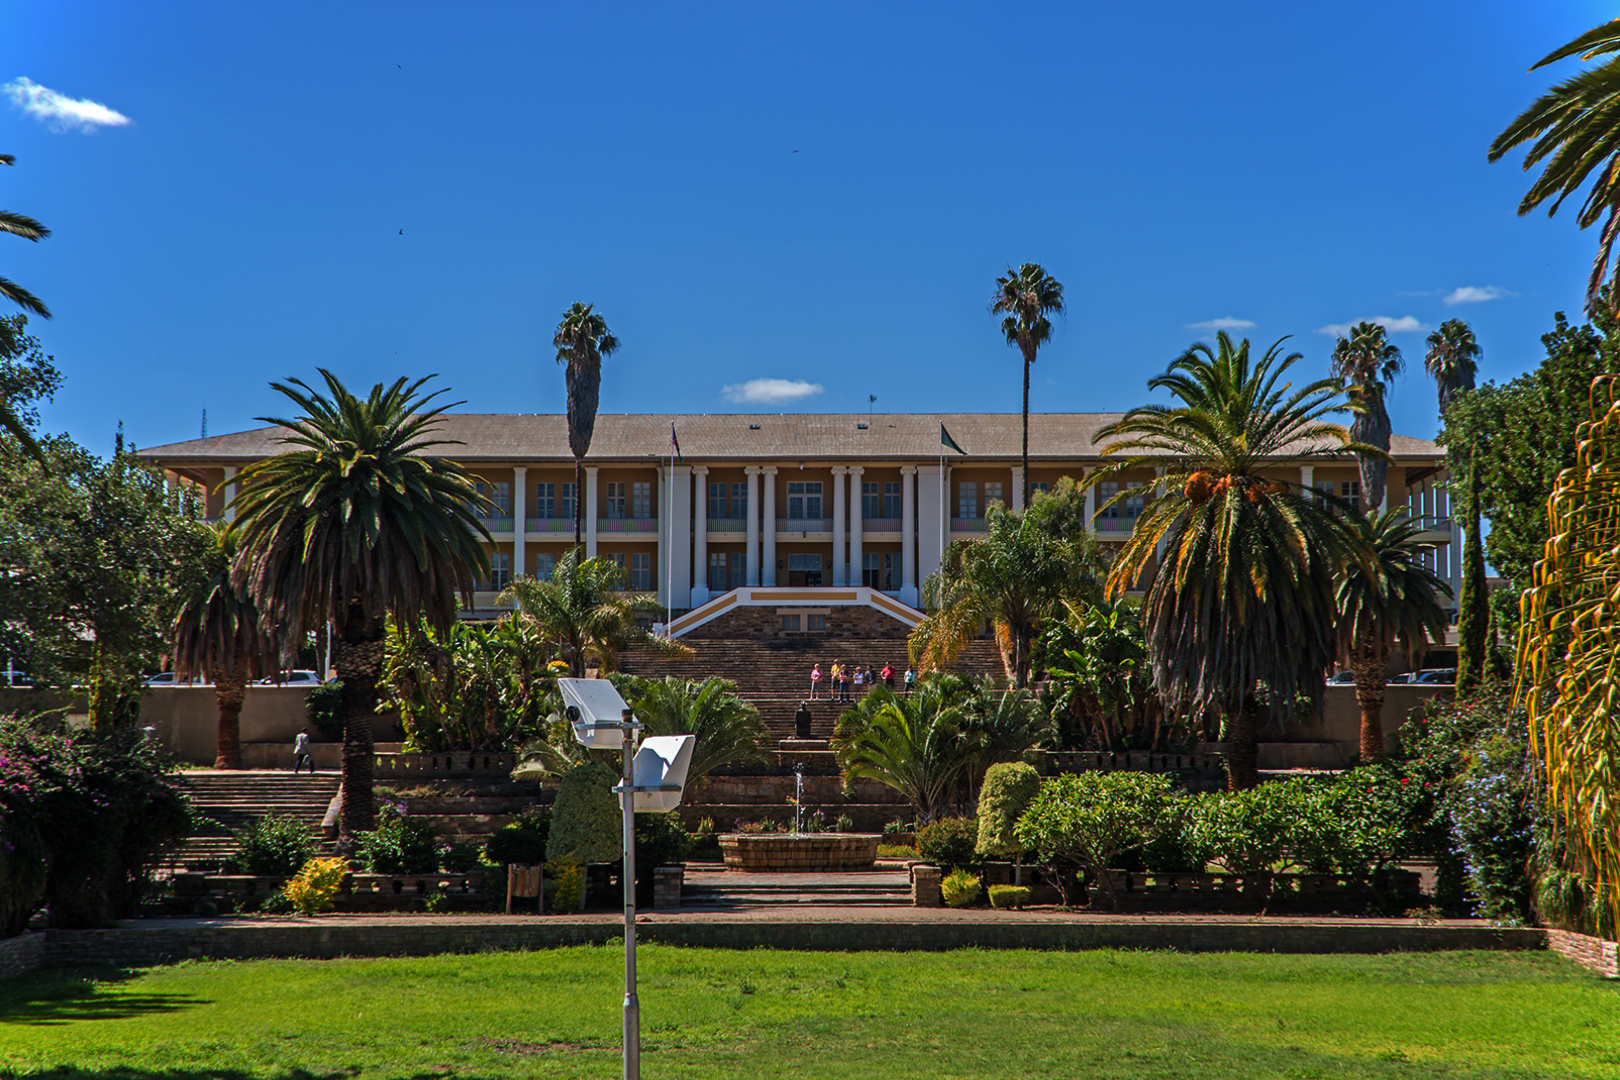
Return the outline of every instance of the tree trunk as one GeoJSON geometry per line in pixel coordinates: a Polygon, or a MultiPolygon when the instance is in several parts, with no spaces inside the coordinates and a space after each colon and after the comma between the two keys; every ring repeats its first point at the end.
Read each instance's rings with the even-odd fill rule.
{"type": "Polygon", "coordinates": [[[341,834],[348,836],[373,829],[375,825],[373,782],[375,767],[373,725],[379,695],[377,686],[384,652],[384,624],[381,618],[367,619],[358,604],[350,607],[335,650],[334,663],[343,686],[344,732],[342,789],[343,807],[341,834]]]}
{"type": "Polygon", "coordinates": [[[583,485],[583,456],[576,456],[576,480],[574,488],[575,530],[575,547],[578,548],[582,542],[582,527],[585,504],[583,485]]]}
{"type": "Polygon", "coordinates": [[[1023,383],[1022,438],[1021,466],[1022,470],[1022,506],[1028,511],[1031,486],[1029,471],[1029,421],[1030,367],[1034,357],[1025,351],[1024,358],[1023,383]]]}
{"type": "Polygon", "coordinates": [[[1377,642],[1365,640],[1352,649],[1349,659],[1360,716],[1360,757],[1365,764],[1380,759],[1384,753],[1384,738],[1381,717],[1385,696],[1386,672],[1388,661],[1388,650],[1377,642]]]}
{"type": "Polygon", "coordinates": [[[1480,524],[1477,484],[1474,478],[1474,470],[1470,467],[1469,492],[1465,509],[1465,533],[1458,603],[1458,658],[1456,682],[1457,692],[1466,695],[1478,687],[1485,669],[1489,615],[1488,598],[1480,524]]]}
{"type": "Polygon", "coordinates": [[[1258,785],[1258,781],[1255,706],[1250,702],[1245,701],[1227,716],[1226,761],[1230,791],[1248,790],[1258,785]]]}
{"type": "Polygon", "coordinates": [[[216,689],[216,698],[219,712],[215,769],[238,769],[242,768],[240,738],[240,717],[245,697],[245,679],[241,671],[230,671],[216,670],[212,674],[216,689]]]}

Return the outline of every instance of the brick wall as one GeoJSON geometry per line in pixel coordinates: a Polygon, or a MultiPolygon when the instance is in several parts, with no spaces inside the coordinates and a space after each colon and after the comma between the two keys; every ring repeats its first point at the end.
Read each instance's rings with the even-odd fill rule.
{"type": "Polygon", "coordinates": [[[46,936],[41,933],[25,933],[19,936],[0,940],[0,979],[9,978],[25,974],[44,963],[46,949],[46,936]]]}
{"type": "Polygon", "coordinates": [[[1548,948],[1561,954],[1583,967],[1609,978],[1620,978],[1620,943],[1568,931],[1550,929],[1545,931],[1548,948]]]}
{"type": "Polygon", "coordinates": [[[760,640],[782,638],[814,637],[821,640],[894,638],[900,651],[896,658],[904,658],[903,643],[911,631],[905,624],[866,605],[832,606],[827,614],[827,631],[814,634],[785,634],[781,628],[781,618],[775,606],[740,607],[725,613],[684,636],[687,640],[740,639],[760,640]]]}

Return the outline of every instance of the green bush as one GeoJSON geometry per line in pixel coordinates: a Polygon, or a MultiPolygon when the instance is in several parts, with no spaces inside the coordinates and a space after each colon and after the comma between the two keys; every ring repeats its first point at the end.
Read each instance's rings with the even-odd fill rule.
{"type": "Polygon", "coordinates": [[[437,871],[439,863],[438,848],[431,825],[425,819],[408,817],[402,803],[382,803],[378,809],[381,822],[375,830],[361,835],[357,842],[356,858],[369,872],[385,874],[422,874],[437,871]]]}
{"type": "Polygon", "coordinates": [[[989,901],[992,907],[999,909],[1020,909],[1027,904],[1032,894],[1030,887],[1005,885],[994,885],[989,887],[988,892],[989,901]]]}
{"type": "Polygon", "coordinates": [[[553,883],[549,910],[554,914],[568,914],[578,910],[585,888],[585,868],[578,859],[571,855],[565,855],[548,861],[544,869],[545,877],[553,883]]]}
{"type": "Polygon", "coordinates": [[[573,767],[561,778],[553,808],[546,848],[548,860],[571,855],[583,863],[610,863],[620,860],[622,853],[622,813],[618,797],[612,790],[619,779],[618,772],[601,763],[587,762],[573,767]]]}
{"type": "Polygon", "coordinates": [[[957,908],[966,907],[976,902],[982,891],[981,879],[966,869],[959,868],[946,875],[941,881],[941,895],[948,906],[957,908]]]}
{"type": "Polygon", "coordinates": [[[1186,803],[1185,848],[1200,861],[1216,863],[1231,874],[1246,874],[1281,869],[1286,857],[1300,847],[1302,838],[1317,842],[1333,834],[1319,792],[1300,780],[1266,782],[1250,790],[1209,792],[1192,798],[1186,803]]]}
{"type": "Polygon", "coordinates": [[[439,844],[439,868],[447,873],[466,874],[477,870],[480,864],[480,850],[476,844],[458,840],[439,844]]]}
{"type": "Polygon", "coordinates": [[[1180,805],[1168,776],[1135,772],[1090,772],[1078,775],[1067,774],[1046,782],[1016,826],[1017,838],[1049,868],[1049,876],[1069,903],[1074,899],[1078,870],[1084,870],[1101,887],[1103,904],[1112,909],[1115,894],[1111,869],[1120,853],[1139,849],[1180,826],[1180,805]]]}
{"type": "Polygon", "coordinates": [[[650,877],[655,867],[680,863],[688,856],[695,838],[682,827],[676,815],[672,813],[645,812],[635,814],[636,864],[638,881],[650,877]]]}
{"type": "Polygon", "coordinates": [[[330,680],[311,689],[306,699],[307,714],[311,723],[325,736],[335,739],[341,738],[344,732],[343,685],[342,680],[330,680]]]}
{"type": "Polygon", "coordinates": [[[242,846],[238,859],[245,873],[262,876],[293,876],[315,855],[316,843],[307,825],[293,816],[269,812],[258,819],[242,836],[242,846]]]}
{"type": "Polygon", "coordinates": [[[916,847],[921,858],[944,869],[974,865],[976,861],[975,850],[979,834],[978,822],[972,818],[944,818],[920,829],[916,836],[916,847]]]}
{"type": "Polygon", "coordinates": [[[546,850],[551,821],[550,807],[535,806],[524,810],[510,822],[493,833],[486,844],[484,854],[489,862],[503,867],[507,864],[539,865],[546,861],[546,850]]]}
{"type": "Polygon", "coordinates": [[[1016,823],[1033,800],[1040,789],[1040,775],[1032,766],[1021,761],[991,765],[985,774],[978,805],[978,832],[976,850],[980,855],[1020,857],[1025,849],[1015,833],[1016,823]]]}

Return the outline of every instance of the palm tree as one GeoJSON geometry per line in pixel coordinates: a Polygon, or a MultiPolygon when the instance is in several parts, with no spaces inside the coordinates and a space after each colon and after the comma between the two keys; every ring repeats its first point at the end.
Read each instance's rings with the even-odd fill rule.
{"type": "Polygon", "coordinates": [[[576,461],[576,478],[574,490],[575,516],[575,545],[581,544],[584,509],[584,482],[583,459],[590,447],[598,407],[602,360],[618,349],[620,342],[609,331],[603,316],[593,311],[594,306],[577,301],[564,314],[554,336],[553,344],[557,351],[557,361],[565,365],[569,445],[576,461]]]}
{"type": "MultiPolygon", "coordinates": [[[[28,216],[9,211],[0,211],[0,231],[34,242],[47,238],[51,235],[50,230],[38,221],[28,216]]],[[[21,286],[0,276],[0,295],[27,310],[46,318],[51,318],[51,313],[43,301],[21,286]]],[[[15,164],[14,156],[0,153],[0,165],[11,166],[15,164]]]]}
{"type": "Polygon", "coordinates": [[[949,667],[986,622],[994,624],[1007,678],[1018,688],[1028,685],[1032,646],[1046,619],[1062,612],[1062,601],[1096,593],[1103,566],[1095,545],[1061,540],[1042,528],[1034,517],[1016,515],[996,505],[987,512],[985,536],[951,543],[940,568],[924,581],[923,603],[932,612],[911,634],[910,649],[913,660],[923,670],[949,667]]]}
{"type": "Polygon", "coordinates": [[[275,665],[279,649],[272,627],[263,623],[251,596],[233,578],[232,569],[238,550],[238,534],[227,526],[198,526],[210,529],[214,545],[205,558],[205,574],[182,595],[173,628],[175,674],[180,679],[202,674],[214,683],[219,713],[215,769],[241,769],[240,715],[249,681],[275,665]]]}
{"type": "Polygon", "coordinates": [[[1264,714],[1283,723],[1300,697],[1314,704],[1322,692],[1323,672],[1333,657],[1334,572],[1349,544],[1328,506],[1292,482],[1262,475],[1283,460],[1357,448],[1344,428],[1322,418],[1344,406],[1336,381],[1324,378],[1295,389],[1285,376],[1301,354],[1282,355],[1280,340],[1252,365],[1248,340],[1237,345],[1222,331],[1214,351],[1204,344],[1194,345],[1148,386],[1169,391],[1179,404],[1138,406],[1099,434],[1111,440],[1103,454],[1123,458],[1088,477],[1090,484],[1148,464],[1165,468],[1161,477],[1122,491],[1116,499],[1154,496],[1113,563],[1106,585],[1110,599],[1136,587],[1163,542],[1163,555],[1148,585],[1141,616],[1155,685],[1168,710],[1218,717],[1224,729],[1230,787],[1251,788],[1256,781],[1256,721],[1264,714]]]}
{"type": "Polygon", "coordinates": [[[1451,319],[1444,322],[1427,338],[1428,350],[1425,357],[1425,370],[1436,380],[1440,413],[1443,421],[1447,406],[1458,393],[1474,388],[1478,360],[1482,351],[1469,325],[1461,319],[1451,319]]]}
{"type": "Polygon", "coordinates": [[[1029,403],[1030,367],[1035,361],[1038,349],[1050,339],[1052,327],[1047,315],[1064,311],[1063,286],[1037,264],[1025,263],[1016,271],[1009,268],[1005,276],[997,278],[997,291],[992,301],[991,313],[1005,315],[1001,327],[1007,343],[1018,348],[1023,358],[1022,455],[1022,505],[1029,505],[1030,482],[1029,467],[1029,403]]]}
{"type": "Polygon", "coordinates": [[[1438,597],[1452,595],[1448,585],[1420,563],[1422,549],[1413,540],[1422,529],[1397,508],[1383,513],[1346,515],[1345,521],[1358,543],[1361,555],[1343,564],[1337,588],[1339,651],[1354,676],[1356,696],[1361,715],[1360,752],[1364,762],[1383,756],[1384,740],[1381,718],[1390,650],[1398,643],[1404,645],[1409,661],[1421,646],[1443,641],[1448,620],[1438,597]]]}
{"type": "Polygon", "coordinates": [[[584,678],[589,659],[594,657],[599,668],[612,672],[621,651],[632,642],[649,644],[667,656],[688,657],[694,654],[688,647],[640,631],[637,621],[661,618],[664,609],[652,598],[624,592],[624,569],[604,557],[584,557],[582,548],[575,546],[557,559],[550,581],[522,575],[512,581],[497,602],[515,604],[522,619],[529,623],[568,666],[570,677],[584,678]]]}
{"type": "Polygon", "coordinates": [[[1349,430],[1351,439],[1370,449],[1361,453],[1359,460],[1363,506],[1370,511],[1383,506],[1391,427],[1385,403],[1385,393],[1404,366],[1400,350],[1388,340],[1386,329],[1375,323],[1363,321],[1352,326],[1349,337],[1337,339],[1332,356],[1332,373],[1348,396],[1355,415],[1349,430]]]}
{"type": "Polygon", "coordinates": [[[962,805],[978,755],[978,744],[964,732],[969,721],[965,707],[973,696],[972,683],[956,675],[927,675],[910,695],[902,697],[880,685],[840,717],[832,746],[846,780],[871,779],[901,793],[916,810],[919,822],[928,822],[962,805]]]}
{"type": "MultiPolygon", "coordinates": [[[[1586,307],[1595,314],[1615,240],[1620,233],[1620,126],[1615,123],[1614,100],[1620,88],[1620,56],[1613,56],[1605,62],[1557,85],[1527,108],[1493,141],[1487,158],[1493,163],[1518,146],[1530,143],[1523,166],[1525,172],[1545,160],[1545,167],[1518,204],[1521,217],[1551,198],[1549,217],[1597,171],[1576,219],[1582,230],[1603,219],[1597,253],[1588,279],[1586,307]]],[[[1584,33],[1539,60],[1530,71],[1579,54],[1585,60],[1620,52],[1620,23],[1610,21],[1584,33]]]]}
{"type": "Polygon", "coordinates": [[[757,709],[737,695],[737,685],[716,676],[700,682],[672,676],[659,680],[628,679],[622,689],[637,718],[646,725],[646,734],[655,736],[692,735],[696,738],[688,772],[687,788],[692,789],[715,768],[731,763],[769,763],[772,759],[763,746],[768,734],[757,709]]]}
{"type": "Polygon", "coordinates": [[[303,411],[299,419],[258,418],[290,429],[283,441],[294,449],[243,468],[234,507],[241,538],[235,573],[265,618],[288,634],[303,634],[327,625],[334,636],[334,667],[343,683],[344,733],[342,797],[344,833],[352,834],[373,828],[373,723],[385,643],[385,616],[412,627],[420,620],[444,632],[456,618],[458,592],[469,604],[475,581],[487,571],[487,532],[475,512],[487,506],[462,466],[428,451],[447,442],[430,437],[449,405],[433,403],[445,391],[420,392],[429,378],[375,385],[366,399],[353,395],[332,373],[320,368],[327,396],[296,379],[270,384],[303,411]]]}

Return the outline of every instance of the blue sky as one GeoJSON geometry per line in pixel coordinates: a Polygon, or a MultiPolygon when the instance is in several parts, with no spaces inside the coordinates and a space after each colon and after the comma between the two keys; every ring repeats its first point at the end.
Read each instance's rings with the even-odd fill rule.
{"type": "Polygon", "coordinates": [[[1010,264],[1037,260],[1065,284],[1070,309],[1034,369],[1035,411],[1122,410],[1147,400],[1145,382],[1220,319],[1263,344],[1288,333],[1313,372],[1325,372],[1334,325],[1380,315],[1425,329],[1394,334],[1410,365],[1390,404],[1397,432],[1433,435],[1435,392],[1420,368],[1425,330],[1452,316],[1470,320],[1484,348],[1483,375],[1503,379],[1536,364],[1555,309],[1577,313],[1596,236],[1560,217],[1514,215],[1526,181],[1516,162],[1486,164],[1489,140],[1543,89],[1579,65],[1526,73],[1544,52],[1618,12],[1599,2],[1190,3],[671,5],[185,3],[7,0],[0,4],[0,149],[19,161],[0,173],[0,207],[35,215],[55,231],[40,245],[0,236],[0,272],[45,298],[57,317],[34,326],[68,378],[45,422],[106,453],[117,421],[143,447],[197,436],[204,407],[214,435],[282,410],[268,380],[331,368],[352,386],[437,371],[469,411],[560,412],[565,390],[549,341],[559,314],[575,299],[597,303],[624,344],[604,369],[602,412],[809,411],[900,411],[1017,411],[1021,369],[987,309],[996,276],[1010,264]],[[733,402],[754,379],[820,386],[796,398],[733,402]]]}

